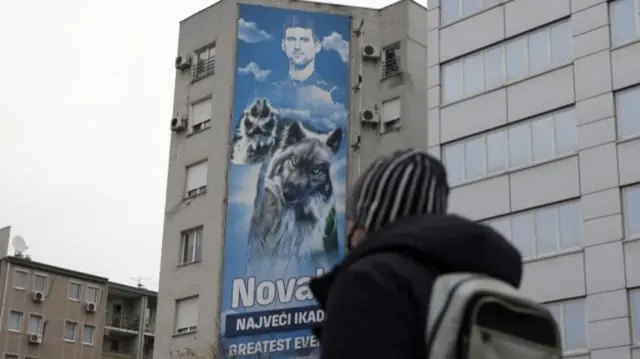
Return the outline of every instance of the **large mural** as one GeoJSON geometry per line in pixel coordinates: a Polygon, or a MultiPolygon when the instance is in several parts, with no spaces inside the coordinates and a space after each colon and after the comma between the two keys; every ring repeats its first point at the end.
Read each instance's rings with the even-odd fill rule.
{"type": "Polygon", "coordinates": [[[232,131],[232,151],[228,174],[228,199],[223,271],[220,335],[221,353],[224,358],[289,358],[314,357],[318,352],[319,341],[311,334],[310,328],[323,320],[324,314],[317,306],[308,287],[310,278],[326,272],[344,256],[346,171],[347,152],[350,18],[346,16],[242,4],[239,11],[232,131]]]}

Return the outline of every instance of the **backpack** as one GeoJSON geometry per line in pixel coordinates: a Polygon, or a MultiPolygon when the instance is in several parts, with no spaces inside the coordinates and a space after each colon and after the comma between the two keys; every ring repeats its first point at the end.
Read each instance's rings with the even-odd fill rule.
{"type": "Polygon", "coordinates": [[[558,359],[562,357],[562,342],[559,328],[550,311],[544,306],[520,294],[517,289],[505,282],[482,275],[467,273],[452,273],[438,276],[432,290],[427,321],[426,336],[426,359],[558,359]]]}

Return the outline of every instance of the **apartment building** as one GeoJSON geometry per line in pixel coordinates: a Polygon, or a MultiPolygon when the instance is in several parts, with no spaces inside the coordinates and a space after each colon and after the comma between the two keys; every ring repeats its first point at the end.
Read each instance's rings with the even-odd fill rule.
{"type": "MultiPolygon", "coordinates": [[[[426,97],[427,14],[424,7],[412,1],[403,0],[381,9],[358,8],[303,1],[267,0],[222,0],[181,22],[176,63],[175,88],[160,278],[155,355],[167,359],[171,351],[191,349],[203,355],[216,345],[225,353],[222,357],[250,357],[267,352],[271,358],[305,357],[317,343],[306,330],[285,328],[275,334],[282,346],[259,348],[259,335],[234,332],[240,316],[235,315],[233,291],[259,277],[266,278],[267,273],[258,271],[253,277],[245,256],[251,213],[246,203],[255,203],[257,183],[256,164],[264,159],[252,149],[271,145],[279,138],[268,138],[248,146],[254,133],[272,136],[275,118],[283,121],[295,118],[304,129],[292,124],[285,136],[294,140],[307,139],[311,126],[323,127],[317,117],[332,121],[316,139],[322,139],[321,148],[335,160],[331,165],[335,205],[331,219],[339,230],[327,236],[323,251],[336,254],[344,248],[344,200],[346,189],[363,168],[380,155],[409,146],[427,148],[426,97]],[[262,87],[270,87],[272,92],[266,98],[269,102],[247,104],[262,87]],[[306,107],[311,98],[315,106],[306,107]]],[[[273,284],[311,274],[303,271],[270,278],[263,283],[270,292],[273,284]]],[[[281,297],[277,303],[267,296],[243,304],[249,312],[256,303],[286,306],[281,297]]],[[[309,173],[317,178],[329,168],[317,166],[309,173]]],[[[300,164],[292,157],[288,163],[294,166],[300,164]]]]}
{"type": "Polygon", "coordinates": [[[627,359],[640,357],[640,322],[638,317],[640,301],[640,191],[640,49],[639,4],[637,0],[428,0],[428,150],[445,161],[452,187],[451,210],[491,225],[506,236],[519,248],[526,260],[523,287],[524,292],[549,305],[562,327],[566,355],[581,358],[627,359]]]}
{"type": "Polygon", "coordinates": [[[0,353],[3,359],[40,359],[58,357],[92,359],[143,359],[152,358],[153,338],[157,293],[148,290],[109,282],[106,278],[70,270],[34,261],[22,256],[8,256],[0,259],[0,287],[2,291],[0,298],[0,353]]]}

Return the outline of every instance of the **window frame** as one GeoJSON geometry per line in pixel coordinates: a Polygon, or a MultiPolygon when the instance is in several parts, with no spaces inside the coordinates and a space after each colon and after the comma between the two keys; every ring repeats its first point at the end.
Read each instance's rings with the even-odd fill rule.
{"type": "Polygon", "coordinates": [[[635,34],[630,39],[621,41],[617,44],[614,37],[614,15],[611,8],[612,4],[619,3],[626,0],[607,0],[608,19],[610,26],[610,36],[611,48],[614,49],[620,47],[622,47],[635,42],[640,39],[640,9],[638,5],[637,0],[628,0],[626,1],[630,1],[632,7],[631,11],[635,16],[635,34]]]}
{"type": "Polygon", "coordinates": [[[441,20],[441,27],[444,27],[450,25],[467,18],[471,17],[480,13],[493,7],[501,4],[509,0],[494,0],[493,3],[488,3],[487,5],[487,0],[478,0],[480,4],[478,8],[474,11],[464,15],[464,0],[442,0],[441,9],[445,9],[444,3],[448,1],[453,3],[453,1],[457,2],[457,16],[449,21],[446,21],[444,10],[441,11],[440,22],[441,20]]]}
{"type": "Polygon", "coordinates": [[[88,284],[86,289],[84,299],[85,297],[85,302],[93,302],[97,306],[100,304],[101,288],[100,286],[88,284]],[[95,289],[96,291],[96,297],[94,301],[90,300],[88,297],[88,295],[90,291],[89,289],[95,289]]]}
{"type": "Polygon", "coordinates": [[[199,301],[199,295],[195,295],[193,296],[185,297],[177,299],[175,301],[174,324],[173,327],[173,335],[186,335],[196,333],[198,328],[199,301]],[[180,303],[183,303],[189,300],[196,300],[197,311],[196,316],[196,321],[195,325],[184,327],[178,327],[178,318],[180,303]]]}
{"type": "Polygon", "coordinates": [[[29,286],[29,279],[30,273],[28,270],[20,268],[14,268],[14,270],[12,278],[12,287],[17,290],[19,290],[26,291],[29,286]],[[16,277],[19,273],[24,275],[25,276],[24,287],[22,287],[16,286],[16,277]]]}
{"type": "Polygon", "coordinates": [[[9,323],[7,327],[9,332],[20,333],[22,332],[23,326],[24,316],[25,316],[23,311],[21,311],[13,309],[9,309],[9,323]],[[17,329],[13,329],[11,326],[12,322],[12,316],[14,313],[19,315],[19,325],[17,329]]]}
{"type": "Polygon", "coordinates": [[[204,229],[203,225],[195,227],[181,231],[180,247],[180,251],[179,266],[184,266],[197,263],[201,261],[201,255],[202,248],[204,229]],[[193,247],[192,260],[186,261],[184,260],[186,252],[188,247],[187,242],[191,234],[195,234],[195,241],[193,247]],[[201,252],[198,255],[197,251],[201,252]],[[196,259],[197,255],[200,258],[196,259]],[[197,235],[199,232],[199,236],[197,235]]]}
{"type": "Polygon", "coordinates": [[[562,341],[562,348],[564,356],[575,354],[580,354],[589,350],[590,344],[588,329],[589,320],[588,316],[586,298],[584,297],[579,297],[575,298],[572,298],[556,301],[544,303],[545,306],[550,310],[550,306],[560,306],[560,318],[558,325],[560,330],[562,341]],[[566,304],[573,302],[582,302],[584,316],[585,322],[583,326],[583,331],[586,347],[567,349],[565,347],[565,320],[564,309],[566,304]]]}
{"type": "Polygon", "coordinates": [[[200,195],[206,194],[208,187],[208,175],[209,173],[208,158],[207,158],[196,162],[195,162],[185,167],[185,188],[184,192],[185,194],[185,198],[191,198],[196,197],[200,195]],[[205,184],[202,186],[190,189],[189,188],[189,170],[197,166],[203,165],[204,163],[206,166],[205,184]]]}
{"type": "Polygon", "coordinates": [[[533,242],[530,244],[532,252],[531,256],[521,252],[523,262],[528,262],[572,252],[580,249],[584,246],[582,224],[579,220],[577,224],[579,243],[576,245],[570,246],[566,248],[562,248],[562,219],[561,208],[568,206],[574,206],[578,211],[578,219],[581,219],[581,211],[580,200],[570,200],[562,202],[509,214],[483,221],[483,224],[490,226],[505,236],[508,242],[514,244],[513,219],[526,216],[532,217],[533,229],[533,242]],[[554,210],[555,230],[556,234],[555,241],[555,250],[539,254],[538,251],[538,235],[536,225],[536,214],[548,210],[554,210]],[[493,226],[497,222],[506,222],[508,226],[508,233],[503,233],[493,226]]]}
{"type": "Polygon", "coordinates": [[[203,131],[207,129],[211,128],[212,122],[212,114],[213,98],[211,94],[205,97],[197,100],[189,104],[189,114],[188,118],[189,122],[189,129],[192,134],[203,131]],[[193,122],[194,116],[193,117],[194,111],[194,107],[206,102],[210,103],[209,104],[209,118],[203,121],[196,123],[193,122]]]}
{"type": "Polygon", "coordinates": [[[69,320],[65,320],[63,324],[63,340],[67,342],[76,342],[77,340],[77,336],[78,322],[73,321],[69,320]],[[73,326],[73,337],[72,339],[68,339],[66,330],[68,324],[72,324],[73,326]]]}
{"type": "Polygon", "coordinates": [[[215,67],[217,52],[217,45],[215,41],[194,50],[194,57],[195,59],[193,67],[193,82],[200,80],[215,74],[215,67]],[[201,60],[199,56],[205,52],[207,52],[207,56],[206,60],[201,60]]]}
{"type": "Polygon", "coordinates": [[[548,24],[544,27],[538,28],[516,36],[505,41],[464,55],[455,59],[441,64],[440,74],[442,79],[441,98],[441,107],[462,101],[489,92],[544,74],[571,64],[573,59],[564,60],[554,64],[553,47],[553,29],[562,26],[567,26],[569,44],[567,44],[570,49],[572,45],[572,41],[570,23],[570,18],[564,18],[548,24]],[[531,71],[530,37],[543,32],[546,33],[547,44],[546,44],[548,52],[546,57],[547,63],[543,68],[535,72],[531,71]],[[476,56],[482,56],[483,90],[472,92],[467,91],[467,86],[465,82],[465,61],[476,56]],[[510,78],[508,69],[509,67],[508,46],[518,42],[524,42],[523,55],[524,59],[522,64],[523,72],[522,76],[510,78]],[[486,75],[487,63],[486,59],[488,53],[501,48],[501,81],[492,81],[490,87],[486,75]],[[461,97],[450,99],[446,97],[447,89],[447,81],[446,70],[455,65],[460,65],[461,90],[461,97]]]}
{"type": "Polygon", "coordinates": [[[381,80],[396,76],[403,72],[402,59],[402,41],[397,41],[382,47],[381,52],[382,56],[381,71],[381,80]],[[393,51],[393,54],[395,62],[395,68],[389,68],[388,65],[390,60],[387,57],[390,51],[393,51]]]}
{"type": "Polygon", "coordinates": [[[505,126],[499,128],[495,128],[458,140],[446,143],[441,145],[442,155],[442,163],[448,168],[452,165],[447,162],[447,149],[457,146],[462,146],[463,150],[462,163],[462,180],[451,178],[449,179],[451,188],[456,187],[504,174],[518,171],[523,169],[550,162],[566,157],[577,155],[578,148],[577,137],[572,141],[573,149],[569,151],[559,152],[557,124],[564,118],[561,115],[572,113],[577,135],[578,122],[574,106],[562,108],[526,119],[520,121],[509,123],[505,126]],[[552,123],[551,138],[552,153],[551,157],[534,160],[533,129],[533,124],[550,119],[552,123]],[[480,178],[469,179],[467,175],[466,158],[466,145],[471,142],[483,137],[484,147],[483,161],[484,163],[484,173],[480,178]],[[490,171],[489,166],[489,143],[488,138],[501,132],[505,132],[505,164],[504,168],[500,170],[490,171]],[[521,164],[512,164],[511,147],[511,131],[520,127],[526,127],[528,132],[528,139],[527,158],[525,162],[521,164]]]}
{"type": "Polygon", "coordinates": [[[49,278],[47,274],[39,272],[35,272],[34,274],[33,272],[33,277],[31,283],[31,288],[33,292],[41,292],[45,294],[47,293],[48,285],[48,280],[49,278]],[[44,279],[44,281],[43,287],[41,290],[36,288],[35,289],[36,282],[36,278],[39,277],[44,279]]]}
{"type": "MultiPolygon", "coordinates": [[[[20,355],[17,353],[9,352],[5,352],[3,355],[3,359],[20,359],[20,355]]],[[[24,358],[26,359],[26,357],[24,358]]]]}
{"type": "Polygon", "coordinates": [[[81,343],[85,345],[94,345],[95,341],[96,326],[89,324],[84,324],[82,328],[83,329],[82,334],[81,343]],[[91,339],[90,343],[86,341],[85,331],[88,327],[92,329],[90,340],[91,339]]]}
{"type": "MultiPolygon", "coordinates": [[[[638,132],[626,135],[622,133],[621,126],[622,128],[621,121],[622,119],[621,114],[620,95],[628,94],[629,93],[633,93],[637,95],[639,102],[640,100],[640,85],[635,84],[629,87],[624,88],[614,92],[614,99],[616,122],[616,131],[617,139],[622,141],[636,138],[640,137],[640,131],[638,132]]],[[[640,118],[637,118],[636,121],[640,122],[640,118]]],[[[638,126],[640,129],[640,124],[638,126]]]]}
{"type": "Polygon", "coordinates": [[[624,238],[629,240],[638,239],[640,238],[640,232],[634,234],[630,233],[629,224],[629,213],[630,215],[629,206],[629,201],[627,197],[627,192],[634,190],[640,191],[640,183],[636,183],[631,185],[622,187],[621,190],[622,203],[623,213],[623,222],[624,238]]]}
{"type": "Polygon", "coordinates": [[[83,287],[82,283],[74,281],[69,281],[68,284],[67,298],[70,300],[74,301],[79,302],[82,297],[82,287],[83,287]],[[73,285],[74,287],[74,285],[78,287],[78,297],[76,298],[71,297],[70,294],[70,290],[73,285]]]}
{"type": "Polygon", "coordinates": [[[44,325],[44,317],[42,314],[34,313],[29,313],[27,325],[26,331],[27,329],[27,334],[42,334],[44,325]],[[30,332],[29,329],[29,324],[31,320],[31,318],[39,318],[39,323],[38,332],[30,332]]]}

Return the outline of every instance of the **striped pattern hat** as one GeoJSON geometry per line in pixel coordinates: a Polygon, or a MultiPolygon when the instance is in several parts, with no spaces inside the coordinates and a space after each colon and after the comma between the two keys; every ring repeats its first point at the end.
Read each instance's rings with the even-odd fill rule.
{"type": "Polygon", "coordinates": [[[416,215],[427,214],[441,215],[446,213],[449,190],[445,168],[441,162],[424,151],[417,149],[406,149],[393,152],[392,155],[380,157],[364,171],[354,185],[347,209],[347,218],[353,221],[355,226],[370,231],[375,231],[399,218],[416,215]]]}

